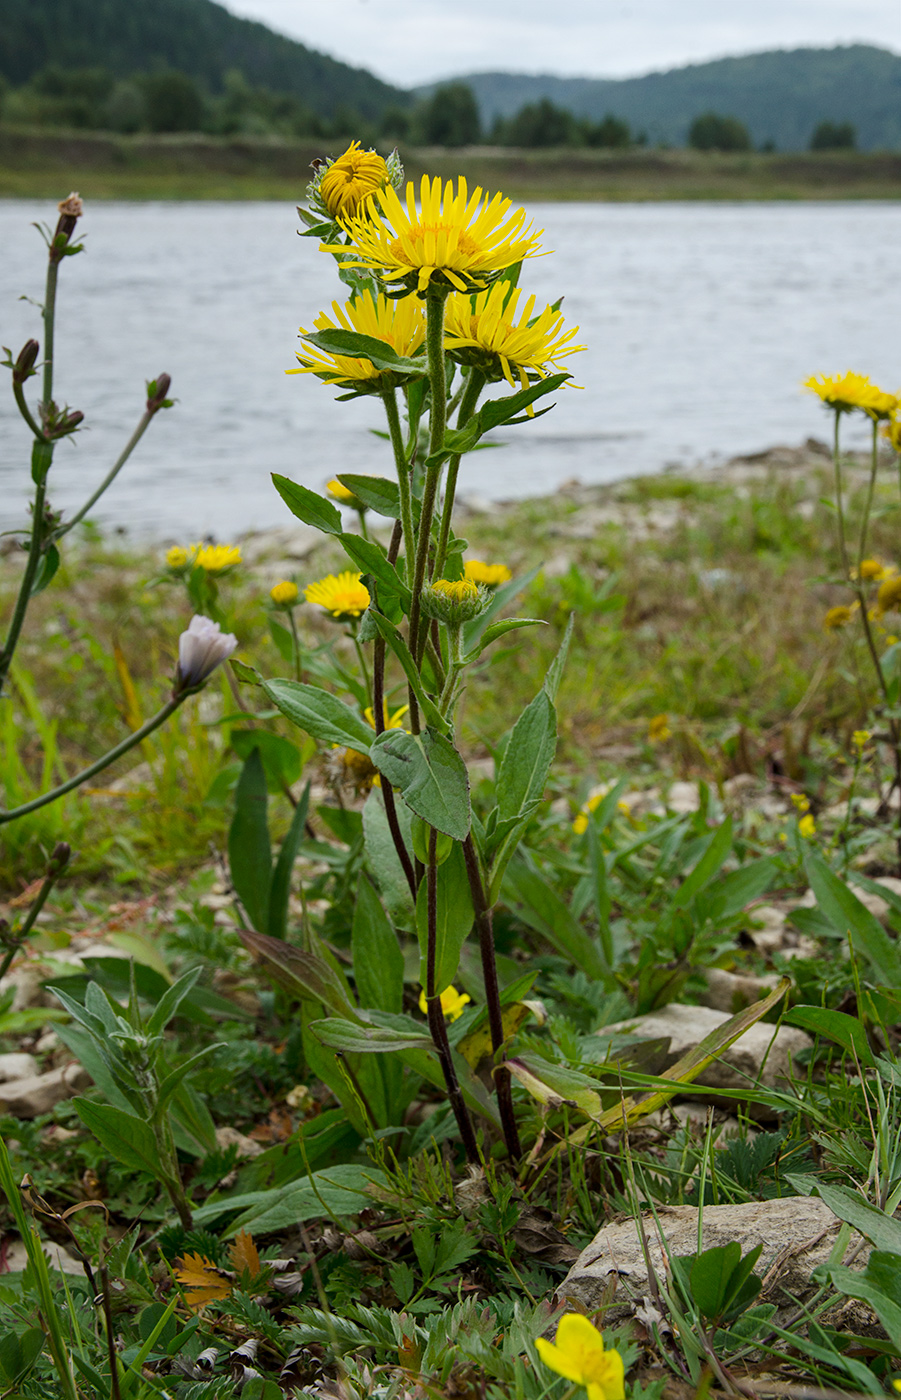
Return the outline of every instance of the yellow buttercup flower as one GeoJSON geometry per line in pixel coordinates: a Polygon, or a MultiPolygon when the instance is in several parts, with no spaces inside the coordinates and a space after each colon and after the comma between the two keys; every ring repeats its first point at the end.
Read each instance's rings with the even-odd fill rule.
{"type": "Polygon", "coordinates": [[[804,381],[804,387],[817,394],[823,403],[840,413],[857,409],[866,413],[873,419],[889,419],[898,407],[898,399],[893,395],[889,395],[870,382],[869,377],[848,370],[844,376],[814,376],[804,381]]]}
{"type": "Polygon", "coordinates": [[[649,722],[648,727],[647,738],[650,743],[664,742],[670,738],[672,733],[668,723],[668,714],[661,714],[652,718],[649,722]]]}
{"type": "Polygon", "coordinates": [[[850,623],[859,605],[856,603],[852,605],[836,605],[827,611],[823,619],[823,628],[828,631],[836,631],[850,623]]]}
{"type": "Polygon", "coordinates": [[[809,839],[813,837],[816,831],[816,824],[813,816],[808,813],[800,818],[798,825],[798,829],[802,838],[809,839]]]}
{"type": "MultiPolygon", "coordinates": [[[[471,999],[468,994],[458,992],[453,986],[449,986],[440,994],[441,1012],[452,1022],[456,1021],[463,1014],[463,1010],[466,1004],[470,1003],[471,999]]],[[[421,1012],[427,1013],[428,1006],[425,991],[420,992],[419,1005],[421,1012]]]]}
{"type": "Polygon", "coordinates": [[[590,816],[598,807],[609,790],[609,787],[603,787],[588,798],[573,821],[572,828],[574,834],[581,835],[587,830],[590,816]]]}
{"type": "Polygon", "coordinates": [[[528,387],[530,379],[545,377],[548,365],[559,371],[561,359],[586,348],[572,343],[578,332],[578,326],[564,332],[562,313],[548,304],[536,317],[534,296],[530,296],[518,313],[521,289],[497,281],[493,286],[473,296],[457,293],[449,297],[446,308],[445,345],[453,358],[477,368],[492,380],[504,379],[515,388],[514,374],[522,388],[528,387]]]}
{"type": "Polygon", "coordinates": [[[339,480],[335,479],[328,482],[326,488],[329,494],[338,501],[346,504],[356,501],[354,493],[346,487],[339,480]]]}
{"type": "Polygon", "coordinates": [[[464,291],[481,288],[503,271],[538,251],[538,237],[522,208],[510,213],[512,202],[498,194],[489,199],[478,186],[470,196],[465,178],[442,185],[442,180],[422,176],[418,209],[413,184],[407,183],[405,203],[389,185],[370,198],[358,216],[341,218],[341,223],[351,237],[352,245],[320,245],[323,250],[344,255],[341,268],[364,267],[387,283],[404,285],[408,291],[424,292],[431,283],[464,291]]]}
{"type": "Polygon", "coordinates": [[[240,547],[232,545],[204,545],[200,543],[191,546],[190,555],[192,564],[208,573],[220,573],[240,563],[242,558],[240,547]]]}
{"type": "Polygon", "coordinates": [[[270,589],[270,596],[274,604],[283,607],[290,607],[297,603],[299,595],[298,587],[293,581],[285,580],[277,583],[270,589]]]}
{"type": "Polygon", "coordinates": [[[801,814],[805,814],[809,811],[810,805],[809,800],[805,794],[801,793],[794,793],[790,795],[792,803],[801,814]]]}
{"type": "Polygon", "coordinates": [[[852,737],[852,741],[855,747],[858,751],[862,751],[870,740],[872,736],[870,731],[863,729],[853,731],[852,737]]]}
{"type": "MultiPolygon", "coordinates": [[[[398,729],[404,728],[402,722],[410,707],[405,704],[392,713],[388,711],[387,702],[383,702],[383,726],[385,730],[398,729]]],[[[364,709],[364,717],[371,727],[375,730],[375,720],[373,707],[369,706],[364,709]]]]}
{"type": "MultiPolygon", "coordinates": [[[[342,305],[332,302],[334,320],[324,311],[313,322],[316,331],[343,330],[356,332],[384,342],[399,355],[409,358],[417,355],[424,345],[426,325],[423,308],[417,300],[408,298],[397,300],[365,290],[342,305]]],[[[324,382],[362,391],[379,392],[398,381],[391,371],[378,370],[369,360],[329,352],[312,347],[296,352],[300,366],[286,370],[287,374],[313,373],[324,382]]],[[[301,336],[309,333],[301,326],[301,336]]]]}
{"type": "Polygon", "coordinates": [[[605,1350],[601,1333],[585,1316],[575,1313],[564,1315],[558,1326],[554,1344],[540,1337],[535,1342],[535,1347],[542,1362],[558,1374],[586,1388],[589,1400],[624,1400],[624,1361],[618,1352],[605,1350]]]}
{"type": "Polygon", "coordinates": [[[481,584],[488,588],[494,588],[510,580],[512,576],[510,569],[505,564],[489,564],[476,560],[468,560],[464,565],[464,577],[476,584],[481,584]]]}
{"type": "Polygon", "coordinates": [[[330,215],[335,219],[357,214],[365,200],[388,182],[389,173],[386,161],[373,150],[364,151],[356,139],[345,152],[324,170],[318,183],[319,195],[330,215]]]}
{"type": "Polygon", "coordinates": [[[901,418],[897,411],[885,422],[882,432],[885,436],[896,453],[901,454],[901,418]]]}
{"type": "Polygon", "coordinates": [[[188,561],[188,550],[179,546],[171,546],[166,554],[166,562],[168,567],[174,570],[178,570],[184,567],[188,561]]]}
{"type": "Polygon", "coordinates": [[[368,608],[371,600],[368,589],[360,582],[361,573],[348,570],[335,575],[331,574],[305,588],[304,595],[307,601],[322,606],[335,620],[345,620],[357,618],[368,608]]]}

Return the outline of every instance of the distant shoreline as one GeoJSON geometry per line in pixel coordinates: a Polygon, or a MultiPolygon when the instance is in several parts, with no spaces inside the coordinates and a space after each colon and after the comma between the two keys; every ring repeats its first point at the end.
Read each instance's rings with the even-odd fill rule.
{"type": "MultiPolygon", "coordinates": [[[[695,201],[901,200],[901,152],[704,153],[683,149],[634,148],[626,150],[571,149],[537,150],[485,147],[454,150],[400,148],[408,175],[416,180],[424,171],[447,178],[462,175],[470,182],[521,200],[610,202],[695,201]]],[[[59,199],[74,187],[90,199],[179,200],[302,200],[314,157],[341,151],[342,142],[230,139],[199,136],[127,136],[88,132],[53,132],[0,126],[0,197],[59,199]]]]}

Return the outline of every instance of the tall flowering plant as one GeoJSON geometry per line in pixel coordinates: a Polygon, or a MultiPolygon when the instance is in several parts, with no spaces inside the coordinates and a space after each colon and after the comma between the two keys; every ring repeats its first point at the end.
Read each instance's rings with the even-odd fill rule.
{"type": "MultiPolygon", "coordinates": [[[[359,961],[369,967],[377,951],[379,975],[357,976],[357,919],[354,956],[358,996],[368,989],[371,1006],[352,1006],[323,944],[292,963],[309,1002],[332,1013],[308,1026],[325,1050],[392,1054],[426,1075],[439,1068],[468,1158],[479,1158],[474,1114],[498,1124],[511,1157],[521,1154],[505,1050],[503,1003],[495,960],[492,914],[503,873],[543,792],[556,744],[555,696],[563,655],[513,730],[497,772],[497,804],[482,822],[472,814],[467,766],[458,743],[457,714],[467,670],[505,633],[535,621],[501,616],[520,586],[503,570],[467,567],[452,523],[459,462],[493,427],[528,423],[547,410],[533,407],[571,379],[564,362],[581,348],[556,306],[539,307],[517,287],[521,266],[540,252],[540,234],[508,198],[427,177],[403,190],[400,166],[354,144],[339,159],[319,165],[301,216],[351,294],[314,319],[292,373],[317,377],[347,401],[370,395],[382,399],[393,460],[393,476],[338,473],[327,498],[278,474],[274,485],[295,516],[338,540],[354,567],[307,596],[349,627],[364,680],[348,701],[316,685],[282,679],[260,680],[267,695],[283,714],[324,745],[342,745],[375,779],[364,810],[364,838],[384,907],[364,918],[372,887],[360,887],[357,910],[370,942],[359,961]],[[466,1001],[452,989],[464,941],[476,932],[485,991],[484,1011],[468,1009],[471,1028],[486,1020],[494,1059],[494,1096],[489,1096],[449,1037],[466,1001]],[[401,1010],[403,966],[395,929],[417,932],[427,1030],[401,1010]],[[365,527],[364,509],[393,523],[385,545],[365,527]],[[406,898],[388,899],[385,842],[406,898]],[[334,499],[359,511],[362,532],[347,529],[334,499]],[[407,704],[389,718],[388,698],[400,691],[407,704]]],[[[251,931],[246,940],[272,966],[285,956],[267,936],[251,931]]]]}

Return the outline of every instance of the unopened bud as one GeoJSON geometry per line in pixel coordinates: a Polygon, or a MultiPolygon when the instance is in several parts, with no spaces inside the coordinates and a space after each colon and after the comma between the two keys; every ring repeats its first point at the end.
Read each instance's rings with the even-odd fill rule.
{"type": "Polygon", "coordinates": [[[162,407],[167,406],[166,400],[171,384],[171,377],[164,372],[155,380],[147,382],[147,401],[146,408],[148,413],[152,414],[157,412],[162,407]]]}
{"type": "Polygon", "coordinates": [[[79,218],[83,212],[83,203],[78,193],[73,191],[67,198],[59,202],[58,209],[60,215],[50,248],[50,257],[52,263],[60,261],[79,218]]]}
{"type": "Polygon", "coordinates": [[[54,438],[59,438],[74,432],[84,420],[84,413],[79,410],[65,412],[51,428],[47,436],[54,438]]]}
{"type": "Polygon", "coordinates": [[[31,339],[23,346],[16,361],[13,371],[13,384],[22,384],[35,372],[33,368],[39,351],[39,344],[37,340],[31,339]]]}
{"type": "Polygon", "coordinates": [[[66,842],[58,842],[53,851],[48,866],[48,875],[57,876],[63,872],[68,864],[71,857],[71,846],[66,842]]]}

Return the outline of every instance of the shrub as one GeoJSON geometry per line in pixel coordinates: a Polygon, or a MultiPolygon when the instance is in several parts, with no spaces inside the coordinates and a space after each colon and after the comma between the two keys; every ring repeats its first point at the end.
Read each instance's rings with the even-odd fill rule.
{"type": "Polygon", "coordinates": [[[749,133],[744,124],[735,117],[725,116],[710,111],[697,116],[690,126],[688,141],[692,148],[704,151],[746,151],[751,149],[751,141],[749,133]]]}
{"type": "Polygon", "coordinates": [[[835,123],[827,120],[819,123],[811,136],[810,147],[811,151],[839,149],[856,149],[857,141],[856,127],[851,122],[835,123]]]}

